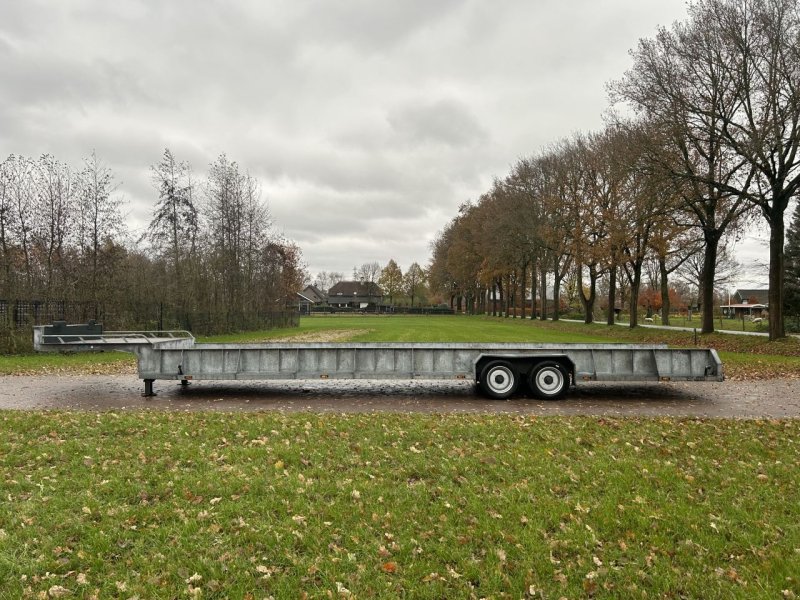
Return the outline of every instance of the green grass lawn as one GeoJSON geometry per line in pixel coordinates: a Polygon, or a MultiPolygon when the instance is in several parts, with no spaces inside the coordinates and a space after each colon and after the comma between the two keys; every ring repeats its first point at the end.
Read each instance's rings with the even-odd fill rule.
{"type": "Polygon", "coordinates": [[[343,598],[585,598],[779,598],[800,595],[800,530],[797,499],[800,486],[800,421],[754,421],[481,416],[168,413],[11,413],[1,413],[0,456],[0,598],[343,598]]]}
{"type": "Polygon", "coordinates": [[[200,341],[231,342],[268,341],[272,338],[332,331],[354,330],[354,335],[348,336],[347,341],[370,342],[548,342],[560,343],[570,341],[588,343],[609,341],[599,333],[574,330],[569,332],[539,326],[538,321],[491,318],[479,316],[398,316],[317,316],[301,318],[299,328],[290,330],[274,330],[267,332],[252,332],[204,338],[200,341]]]}

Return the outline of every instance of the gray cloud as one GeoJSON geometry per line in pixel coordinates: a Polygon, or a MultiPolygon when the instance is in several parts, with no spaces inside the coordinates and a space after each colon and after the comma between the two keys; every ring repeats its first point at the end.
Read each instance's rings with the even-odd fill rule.
{"type": "Polygon", "coordinates": [[[427,262],[430,240],[455,213],[460,203],[477,197],[519,157],[574,131],[599,128],[606,101],[603,83],[622,74],[629,63],[627,52],[638,39],[684,15],[684,0],[574,0],[555,4],[515,0],[493,3],[465,0],[377,2],[371,0],[177,1],[144,0],[33,0],[0,3],[0,155],[50,153],[76,166],[93,150],[114,169],[134,229],[146,227],[155,197],[148,169],[168,146],[180,160],[188,160],[199,178],[222,151],[259,179],[277,228],[300,245],[311,270],[347,270],[367,261],[427,262]]]}
{"type": "Polygon", "coordinates": [[[389,111],[388,120],[394,131],[411,146],[432,142],[456,147],[476,145],[487,140],[488,136],[476,118],[463,103],[448,98],[428,103],[414,103],[389,111]]]}

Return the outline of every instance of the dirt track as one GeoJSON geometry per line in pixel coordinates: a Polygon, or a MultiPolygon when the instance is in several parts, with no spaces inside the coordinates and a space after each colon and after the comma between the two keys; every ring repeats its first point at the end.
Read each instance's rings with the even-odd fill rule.
{"type": "Polygon", "coordinates": [[[770,418],[800,417],[800,380],[785,380],[711,383],[585,384],[571,391],[566,399],[558,402],[547,402],[526,398],[503,401],[488,401],[477,395],[469,382],[416,382],[402,381],[380,382],[346,381],[234,382],[197,382],[185,389],[171,381],[156,381],[155,386],[158,397],[148,399],[141,397],[142,383],[135,375],[62,376],[22,376],[0,377],[0,409],[41,410],[201,410],[246,411],[271,410],[329,412],[367,412],[502,413],[556,415],[590,415],[695,416],[699,417],[770,418]]]}

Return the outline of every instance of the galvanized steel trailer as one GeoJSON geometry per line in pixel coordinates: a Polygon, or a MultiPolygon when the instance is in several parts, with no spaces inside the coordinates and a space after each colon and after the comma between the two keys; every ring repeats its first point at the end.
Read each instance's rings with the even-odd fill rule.
{"type": "Polygon", "coordinates": [[[542,399],[561,398],[570,386],[589,381],[641,382],[652,381],[720,381],[724,379],[722,363],[714,349],[671,349],[663,345],[607,344],[443,343],[269,343],[247,344],[199,343],[187,331],[137,332],[104,332],[99,324],[73,325],[58,322],[34,328],[34,347],[40,351],[120,350],[137,355],[139,377],[145,384],[144,396],[153,396],[153,381],[158,380],[178,380],[184,385],[197,380],[344,379],[472,379],[488,397],[505,400],[523,388],[542,399]]]}

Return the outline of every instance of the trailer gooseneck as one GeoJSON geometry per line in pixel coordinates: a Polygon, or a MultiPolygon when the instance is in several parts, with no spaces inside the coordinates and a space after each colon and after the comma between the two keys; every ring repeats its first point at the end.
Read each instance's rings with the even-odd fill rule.
{"type": "Polygon", "coordinates": [[[187,331],[105,332],[100,324],[76,325],[56,322],[52,325],[34,327],[34,347],[39,351],[120,350],[137,355],[139,378],[144,381],[144,396],[154,396],[154,380],[177,380],[185,384],[199,380],[346,379],[473,379],[483,393],[492,399],[506,399],[525,389],[539,398],[554,400],[563,397],[571,385],[594,381],[640,382],[675,381],[720,381],[724,379],[722,363],[714,349],[672,349],[662,345],[606,344],[444,343],[276,343],[242,344],[197,343],[187,331]]]}

